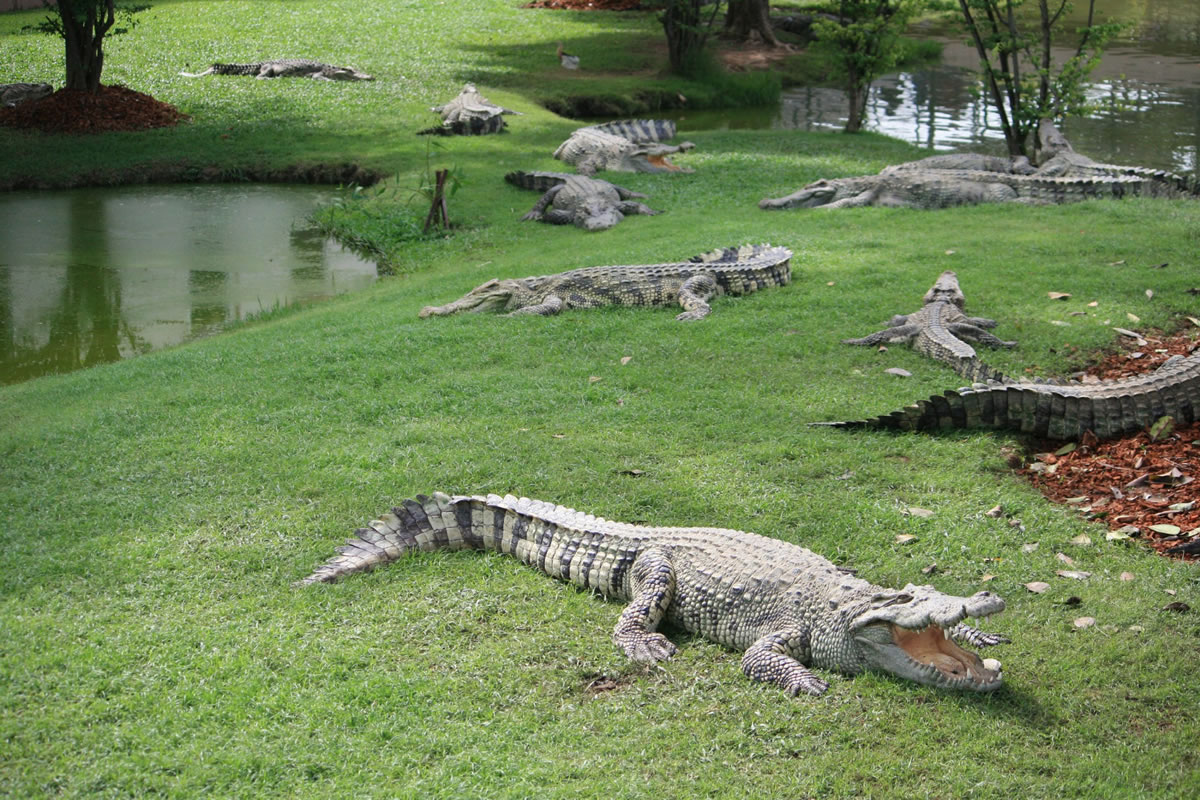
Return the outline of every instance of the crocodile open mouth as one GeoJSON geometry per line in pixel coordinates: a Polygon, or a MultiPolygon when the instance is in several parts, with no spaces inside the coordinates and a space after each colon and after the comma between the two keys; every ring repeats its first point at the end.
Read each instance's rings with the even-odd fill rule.
{"type": "Polygon", "coordinates": [[[891,624],[893,642],[915,663],[914,668],[930,677],[932,682],[946,687],[957,686],[979,690],[998,688],[1002,682],[1001,663],[994,659],[982,659],[974,653],[963,648],[950,638],[950,632],[933,623],[918,631],[891,624]]]}

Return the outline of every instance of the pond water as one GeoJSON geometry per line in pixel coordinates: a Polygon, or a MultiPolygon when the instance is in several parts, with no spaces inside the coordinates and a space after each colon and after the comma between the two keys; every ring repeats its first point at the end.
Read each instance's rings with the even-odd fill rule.
{"type": "Polygon", "coordinates": [[[0,193],[0,385],[121,359],[217,332],[226,324],[263,311],[321,299],[368,286],[376,279],[376,268],[321,234],[306,220],[314,209],[334,197],[333,189],[277,185],[179,185],[0,193]]]}
{"type": "MultiPolygon", "coordinates": [[[[1097,19],[1112,16],[1129,24],[1122,38],[1109,47],[1092,78],[1091,97],[1107,104],[1087,119],[1070,119],[1064,129],[1077,150],[1100,161],[1147,166],[1189,173],[1197,171],[1200,142],[1200,0],[1098,0],[1097,19]]],[[[1004,153],[1003,133],[997,115],[981,98],[977,53],[965,44],[966,35],[929,27],[924,34],[946,46],[941,64],[882,77],[873,84],[867,104],[867,128],[937,150],[964,149],[1004,153]]],[[[680,131],[720,128],[787,128],[807,130],[833,130],[843,128],[848,110],[845,94],[838,90],[817,87],[787,89],[778,108],[704,112],[676,112],[680,131]]],[[[1056,50],[1056,64],[1070,53],[1056,50]]],[[[1079,0],[1074,13],[1080,14],[1087,3],[1079,0]]]]}

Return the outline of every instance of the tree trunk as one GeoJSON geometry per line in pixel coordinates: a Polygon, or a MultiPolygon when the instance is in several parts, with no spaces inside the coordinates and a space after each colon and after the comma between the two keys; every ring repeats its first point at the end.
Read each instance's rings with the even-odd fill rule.
{"type": "Polygon", "coordinates": [[[869,85],[865,86],[860,85],[852,76],[847,86],[847,94],[849,105],[849,112],[847,122],[844,129],[844,133],[855,133],[860,131],[864,121],[866,100],[869,92],[869,85]]]}
{"type": "Polygon", "coordinates": [[[62,33],[65,45],[66,88],[95,93],[99,91],[103,62],[103,38],[115,21],[114,0],[58,0],[58,11],[62,24],[62,33]]]}
{"type": "Polygon", "coordinates": [[[661,20],[667,38],[669,62],[673,72],[680,73],[685,71],[692,55],[703,47],[705,37],[701,27],[701,0],[671,0],[663,12],[661,20]]]}
{"type": "Polygon", "coordinates": [[[751,31],[757,31],[765,44],[774,47],[780,46],[780,42],[775,35],[769,19],[769,0],[729,0],[725,23],[725,32],[736,39],[745,41],[751,31]]]}

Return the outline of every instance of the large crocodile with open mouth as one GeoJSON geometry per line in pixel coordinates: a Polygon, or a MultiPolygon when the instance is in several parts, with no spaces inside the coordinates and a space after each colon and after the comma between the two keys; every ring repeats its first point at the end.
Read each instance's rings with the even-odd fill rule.
{"type": "Polygon", "coordinates": [[[776,685],[789,694],[823,694],[829,686],[812,668],[854,675],[870,669],[938,688],[991,692],[1002,685],[1000,662],[982,658],[959,645],[988,646],[1009,641],[1003,636],[983,632],[964,623],[968,617],[986,617],[1004,610],[1004,600],[985,590],[966,597],[946,595],[930,586],[907,585],[898,590],[873,585],[799,545],[741,531],[706,527],[668,528],[619,523],[546,502],[508,496],[449,496],[437,493],[404,502],[362,529],[328,561],[299,584],[328,582],[399,559],[416,551],[475,549],[506,553],[544,573],[627,604],[613,630],[613,642],[634,662],[653,663],[670,659],[678,648],[656,629],[666,622],[743,653],[742,669],[751,679],[776,685]]]}
{"type": "Polygon", "coordinates": [[[674,165],[667,156],[694,148],[694,143],[684,142],[675,147],[661,143],[676,136],[676,124],[668,120],[639,119],[614,121],[578,129],[555,150],[553,157],[574,166],[580,174],[591,175],[600,170],[656,173],[671,172],[691,172],[691,169],[674,165]]]}

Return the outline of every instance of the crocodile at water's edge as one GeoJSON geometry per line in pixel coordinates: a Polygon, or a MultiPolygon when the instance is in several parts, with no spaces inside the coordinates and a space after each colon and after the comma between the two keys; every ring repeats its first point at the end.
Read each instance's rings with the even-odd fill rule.
{"type": "Polygon", "coordinates": [[[633,661],[649,663],[670,659],[677,647],[656,629],[664,621],[743,653],[742,668],[751,679],[775,684],[789,693],[822,694],[829,685],[809,667],[852,675],[871,669],[939,688],[990,691],[1003,685],[999,661],[982,659],[954,642],[984,647],[1008,641],[1003,636],[982,632],[963,623],[966,617],[986,617],[1004,610],[1004,600],[984,590],[969,597],[948,596],[929,586],[908,585],[898,591],[873,585],[801,546],[742,531],[714,528],[662,528],[614,522],[546,502],[508,496],[449,496],[437,493],[404,502],[366,527],[299,584],[327,582],[389,562],[417,550],[474,549],[504,552],[551,576],[628,604],[614,627],[613,641],[633,661]]]}

